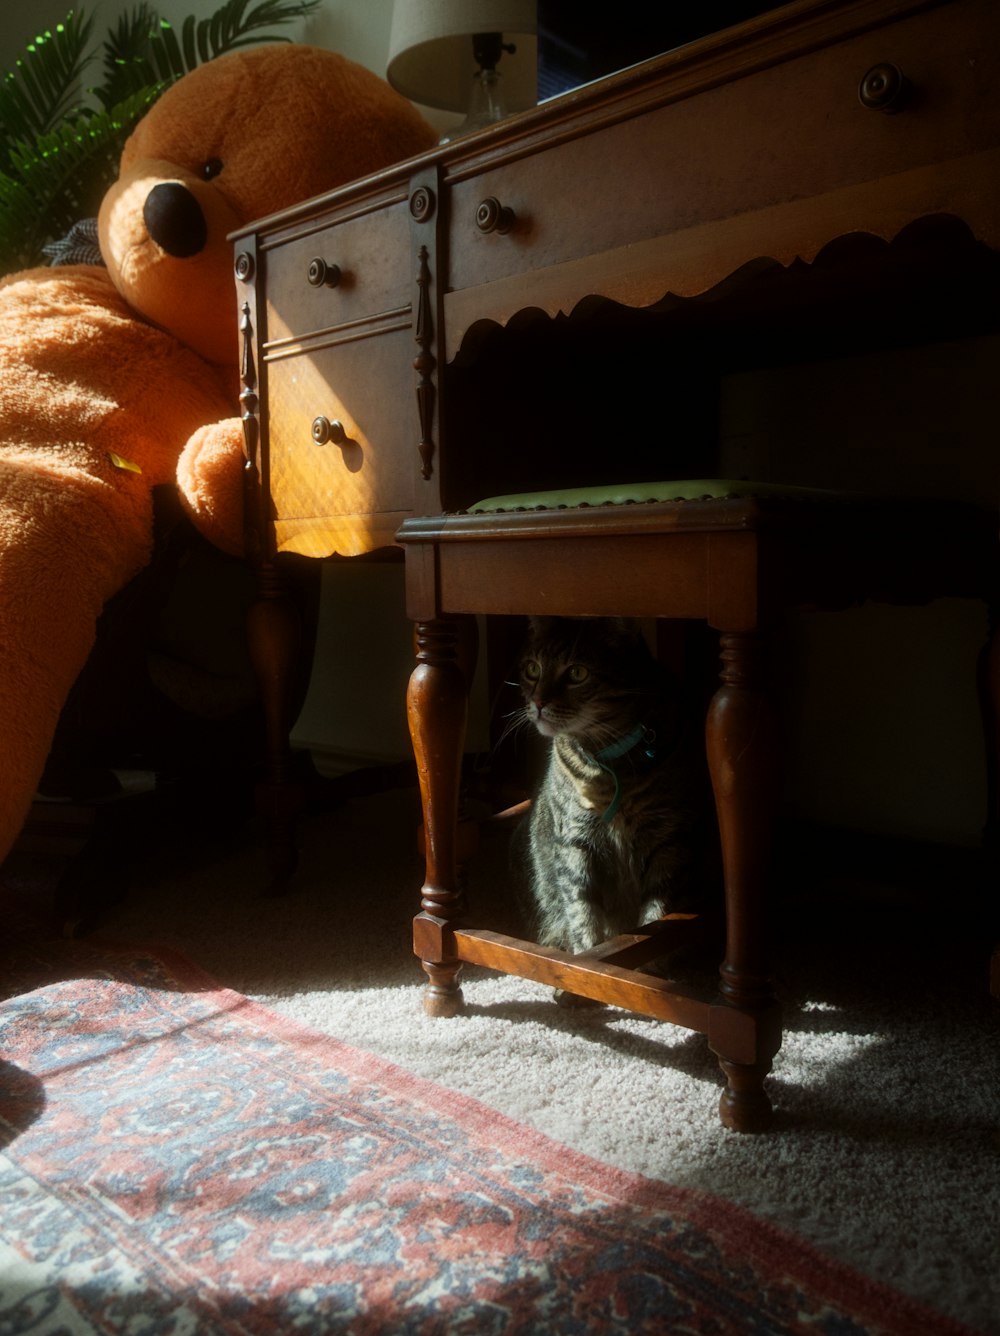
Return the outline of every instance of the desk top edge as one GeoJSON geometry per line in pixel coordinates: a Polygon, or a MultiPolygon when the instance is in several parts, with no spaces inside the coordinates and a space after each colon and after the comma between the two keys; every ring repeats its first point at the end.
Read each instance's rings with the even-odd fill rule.
{"type": "Polygon", "coordinates": [[[917,13],[955,3],[959,0],[794,0],[786,5],[577,88],[510,117],[492,127],[436,147],[240,227],[228,235],[231,242],[291,226],[325,211],[356,204],[362,198],[402,190],[415,175],[437,172],[450,181],[481,171],[485,162],[532,152],[539,144],[550,143],[554,128],[590,119],[621,120],[643,109],[687,97],[706,88],[797,57],[814,49],[917,13]]]}

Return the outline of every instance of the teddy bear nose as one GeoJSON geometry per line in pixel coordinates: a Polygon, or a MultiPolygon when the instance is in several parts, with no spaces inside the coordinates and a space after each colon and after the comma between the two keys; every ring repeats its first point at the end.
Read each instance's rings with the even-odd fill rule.
{"type": "Polygon", "coordinates": [[[150,236],[162,249],[175,258],[187,258],[200,252],[206,243],[207,227],[201,207],[190,191],[179,182],[166,182],[155,185],[146,197],[143,209],[143,217],[150,236]]]}

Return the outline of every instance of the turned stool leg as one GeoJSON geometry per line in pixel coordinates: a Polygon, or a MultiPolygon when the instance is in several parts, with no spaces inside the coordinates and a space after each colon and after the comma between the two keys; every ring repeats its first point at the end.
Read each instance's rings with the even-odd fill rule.
{"type": "Polygon", "coordinates": [[[467,679],[462,667],[464,646],[463,627],[458,621],[441,620],[417,624],[417,665],[410,678],[407,701],[410,732],[416,760],[423,810],[426,866],[420,913],[414,920],[414,948],[429,979],[424,999],[425,1011],[434,1016],[454,1016],[461,1008],[460,969],[451,932],[461,911],[461,889],[459,881],[457,847],[461,761],[465,735],[467,704],[467,679]]]}
{"type": "Polygon", "coordinates": [[[762,1086],[781,1041],[780,1015],[765,964],[765,888],[769,869],[776,761],[775,723],[762,686],[762,647],[758,635],[721,635],[722,680],[711,704],[707,721],[707,751],[719,822],[724,868],[727,929],[725,958],[720,971],[720,1003],[712,1009],[709,1032],[710,1046],[717,1055],[728,1084],[720,1100],[720,1117],[724,1125],[736,1131],[764,1131],[771,1122],[771,1104],[762,1086]]]}

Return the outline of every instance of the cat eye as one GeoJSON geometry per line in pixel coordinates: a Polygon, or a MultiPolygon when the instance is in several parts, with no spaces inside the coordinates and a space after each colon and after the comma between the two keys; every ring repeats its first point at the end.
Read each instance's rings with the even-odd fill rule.
{"type": "Polygon", "coordinates": [[[567,676],[570,683],[577,685],[586,680],[589,675],[587,668],[579,664],[575,664],[570,666],[567,672],[567,676]]]}
{"type": "Polygon", "coordinates": [[[211,158],[202,165],[201,172],[201,178],[207,181],[212,179],[219,175],[223,169],[223,163],[217,158],[211,158]]]}
{"type": "Polygon", "coordinates": [[[537,681],[541,675],[541,671],[540,666],[537,661],[531,660],[525,662],[522,666],[522,674],[525,679],[532,682],[537,681]]]}

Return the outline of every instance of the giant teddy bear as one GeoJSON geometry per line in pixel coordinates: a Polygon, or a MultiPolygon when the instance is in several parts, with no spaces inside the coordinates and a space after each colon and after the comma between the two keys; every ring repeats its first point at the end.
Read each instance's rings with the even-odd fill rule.
{"type": "Polygon", "coordinates": [[[101,608],[148,563],[152,545],[153,489],[174,481],[198,529],[223,550],[238,551],[241,539],[242,436],[238,416],[238,333],[229,232],[252,220],[421,151],[433,144],[434,132],[414,108],[376,75],[335,53],[297,44],[274,44],[224,55],[184,76],[150,109],[125,145],[118,181],[103,200],[98,225],[104,266],[73,265],[22,272],[0,282],[0,863],[6,857],[26,818],[68,693],[90,654],[101,608]]]}

